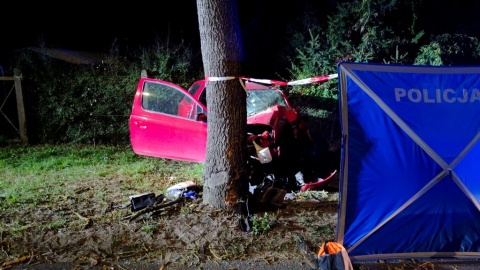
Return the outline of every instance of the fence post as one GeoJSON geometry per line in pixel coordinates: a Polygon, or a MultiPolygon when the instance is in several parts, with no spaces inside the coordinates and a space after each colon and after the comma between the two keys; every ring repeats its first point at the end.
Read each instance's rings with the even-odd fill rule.
{"type": "Polygon", "coordinates": [[[21,142],[24,144],[28,144],[28,141],[26,123],[25,112],[23,99],[22,88],[21,84],[22,74],[20,70],[16,68],[14,70],[14,81],[16,97],[19,126],[19,130],[21,142]]]}

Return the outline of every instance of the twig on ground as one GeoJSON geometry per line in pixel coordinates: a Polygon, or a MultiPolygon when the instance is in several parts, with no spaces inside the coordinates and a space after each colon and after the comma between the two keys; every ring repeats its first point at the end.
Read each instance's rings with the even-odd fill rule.
{"type": "Polygon", "coordinates": [[[85,221],[85,223],[83,227],[83,229],[87,229],[88,228],[93,224],[93,220],[89,217],[84,217],[78,213],[76,212],[74,212],[77,216],[78,217],[83,220],[85,221]]]}
{"type": "Polygon", "coordinates": [[[12,260],[4,262],[1,266],[2,268],[0,269],[4,269],[4,267],[10,267],[16,264],[18,264],[26,261],[31,259],[32,256],[25,256],[12,260]]]}

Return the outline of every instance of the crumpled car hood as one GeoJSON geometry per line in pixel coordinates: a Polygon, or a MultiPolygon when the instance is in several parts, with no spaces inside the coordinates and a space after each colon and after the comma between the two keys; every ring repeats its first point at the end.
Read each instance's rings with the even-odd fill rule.
{"type": "Polygon", "coordinates": [[[285,107],[277,105],[275,105],[263,111],[251,116],[247,117],[247,125],[257,125],[261,124],[270,126],[274,130],[273,137],[274,142],[278,139],[277,137],[285,127],[287,125],[296,119],[297,115],[295,111],[285,109],[285,107]]]}

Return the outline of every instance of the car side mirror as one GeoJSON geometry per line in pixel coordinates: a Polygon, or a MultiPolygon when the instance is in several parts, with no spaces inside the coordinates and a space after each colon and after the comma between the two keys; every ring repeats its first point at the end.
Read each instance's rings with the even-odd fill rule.
{"type": "Polygon", "coordinates": [[[198,114],[197,115],[196,120],[198,121],[205,122],[206,124],[207,120],[207,117],[205,113],[200,113],[198,114]]]}

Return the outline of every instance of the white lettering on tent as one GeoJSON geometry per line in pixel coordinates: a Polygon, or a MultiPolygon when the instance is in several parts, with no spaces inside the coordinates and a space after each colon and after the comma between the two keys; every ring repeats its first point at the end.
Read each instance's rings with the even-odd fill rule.
{"type": "Polygon", "coordinates": [[[454,103],[455,101],[455,96],[454,98],[455,91],[452,89],[446,89],[444,92],[443,96],[446,102],[449,103],[454,103]]]}
{"type": "Polygon", "coordinates": [[[470,101],[471,99],[471,102],[480,102],[480,90],[476,88],[472,93],[471,97],[470,101]]]}
{"type": "Polygon", "coordinates": [[[407,93],[407,97],[413,102],[417,103],[421,101],[422,96],[420,90],[418,89],[410,89],[407,93]]]}
{"type": "Polygon", "coordinates": [[[474,88],[470,93],[467,89],[463,89],[460,96],[456,96],[456,90],[448,88],[444,89],[437,89],[432,93],[427,90],[429,89],[422,89],[422,90],[414,88],[407,90],[403,88],[394,88],[395,101],[400,102],[406,99],[411,102],[418,103],[422,102],[425,103],[453,103],[457,102],[462,103],[467,103],[480,102],[480,91],[478,88],[474,88]]]}
{"type": "Polygon", "coordinates": [[[395,99],[398,103],[400,100],[400,99],[406,96],[406,90],[402,88],[395,88],[394,91],[395,95],[395,99]]]}

